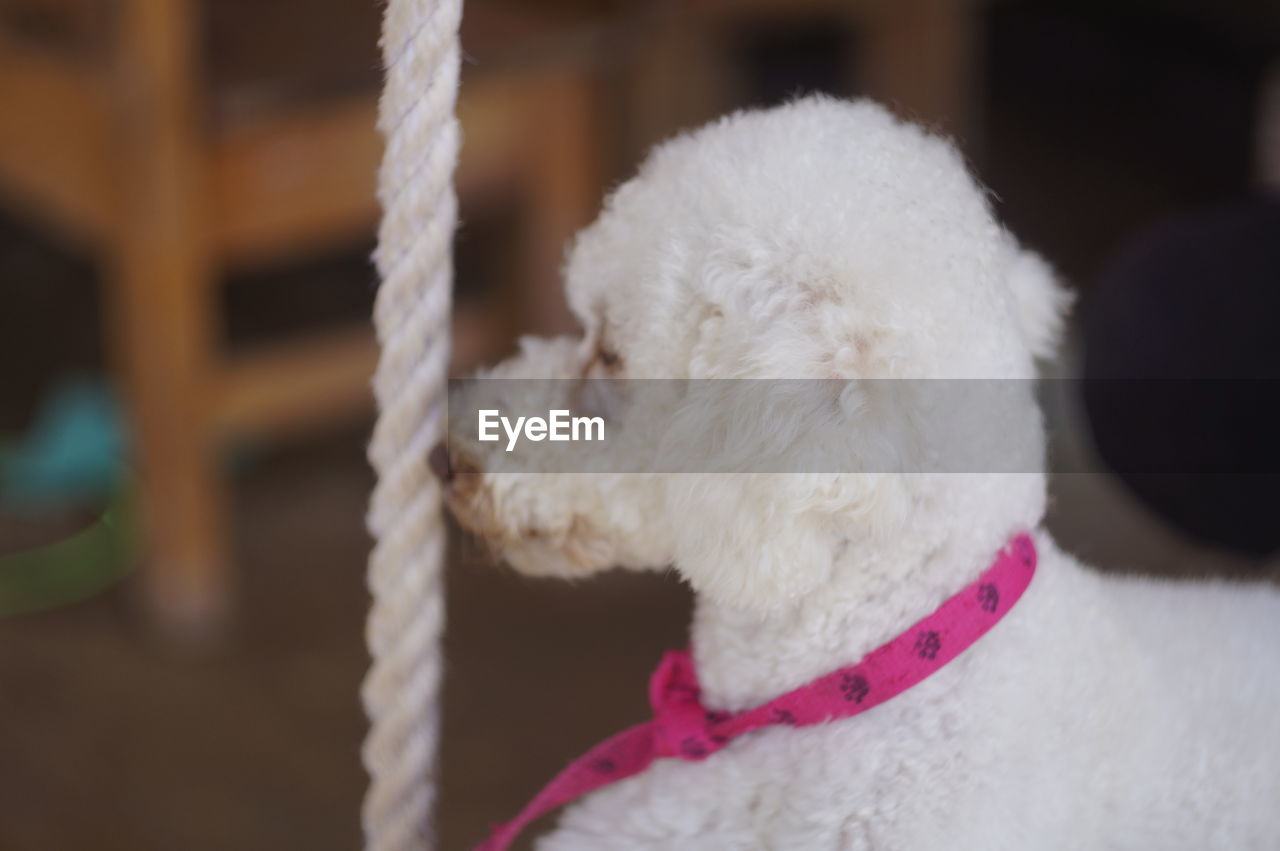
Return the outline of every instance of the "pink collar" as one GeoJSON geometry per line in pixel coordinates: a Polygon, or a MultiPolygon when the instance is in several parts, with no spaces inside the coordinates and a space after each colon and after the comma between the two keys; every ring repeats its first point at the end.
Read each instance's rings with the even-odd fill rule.
{"type": "Polygon", "coordinates": [[[709,711],[700,703],[700,690],[691,656],[687,651],[668,651],[650,680],[649,693],[655,719],[627,729],[598,745],[564,769],[511,821],[495,827],[489,839],[476,851],[504,851],[524,827],[541,816],[596,789],[642,772],[656,759],[675,757],[691,761],[703,760],[739,736],[772,725],[806,726],[856,716],[911,688],[950,662],[987,632],[1010,610],[1030,583],[1038,558],[1031,536],[1022,533],[1011,540],[982,575],[902,634],[867,654],[859,663],[841,668],[754,709],[735,714],[709,711]]]}

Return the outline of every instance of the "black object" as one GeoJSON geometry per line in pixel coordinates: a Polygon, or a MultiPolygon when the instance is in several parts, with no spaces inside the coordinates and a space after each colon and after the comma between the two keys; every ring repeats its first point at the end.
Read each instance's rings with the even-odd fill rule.
{"type": "Polygon", "coordinates": [[[1253,200],[1168,222],[1149,231],[1119,256],[1091,294],[1084,314],[1084,404],[1101,457],[1146,505],[1190,536],[1253,556],[1266,556],[1280,549],[1280,197],[1253,200]]]}

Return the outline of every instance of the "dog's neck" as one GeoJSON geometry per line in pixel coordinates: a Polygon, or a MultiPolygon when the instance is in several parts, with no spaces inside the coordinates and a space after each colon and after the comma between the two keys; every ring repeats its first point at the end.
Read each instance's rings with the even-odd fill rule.
{"type": "Polygon", "coordinates": [[[868,554],[850,550],[837,558],[830,585],[786,608],[767,614],[746,612],[697,596],[691,642],[706,706],[736,712],[758,705],[840,667],[852,664],[935,610],[942,603],[980,575],[1013,533],[1038,526],[1043,507],[1031,505],[1021,518],[931,540],[916,536],[903,539],[899,545],[868,554]]]}

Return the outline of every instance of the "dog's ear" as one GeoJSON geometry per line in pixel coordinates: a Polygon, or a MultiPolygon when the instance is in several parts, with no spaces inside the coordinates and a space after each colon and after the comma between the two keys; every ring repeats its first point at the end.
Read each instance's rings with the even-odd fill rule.
{"type": "Polygon", "coordinates": [[[1009,234],[1005,231],[1001,245],[1006,277],[1013,298],[1016,320],[1029,350],[1037,358],[1046,359],[1054,356],[1061,337],[1065,318],[1074,300],[1074,295],[1063,286],[1048,263],[1037,254],[1024,248],[1009,234]]]}

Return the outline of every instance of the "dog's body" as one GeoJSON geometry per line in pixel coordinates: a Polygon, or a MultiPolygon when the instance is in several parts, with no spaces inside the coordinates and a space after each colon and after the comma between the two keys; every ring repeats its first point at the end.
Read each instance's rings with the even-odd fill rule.
{"type": "MultiPolygon", "coordinates": [[[[1039,533],[1040,570],[1024,597],[989,635],[931,678],[866,715],[809,729],[772,728],[747,736],[702,763],[662,760],[643,775],[605,789],[567,811],[558,830],[539,845],[546,851],[629,849],[967,849],[1026,851],[1097,849],[1274,849],[1280,836],[1280,720],[1280,678],[1274,676],[1280,627],[1280,599],[1252,588],[1104,578],[1085,569],[1039,533]]],[[[754,631],[727,628],[702,611],[694,637],[702,679],[724,685],[706,696],[709,706],[729,705],[730,683],[755,682],[761,696],[779,694],[817,666],[798,659],[826,661],[829,670],[859,656],[829,652],[865,608],[853,605],[835,629],[789,646],[794,660],[781,653],[756,656],[754,631]]],[[[897,627],[905,630],[915,615],[905,615],[897,627]]]]}
{"type": "MultiPolygon", "coordinates": [[[[749,414],[690,395],[644,418],[620,403],[607,420],[631,451],[656,452],[673,441],[639,422],[679,425],[690,418],[731,445],[698,445],[695,454],[798,461],[795,434],[819,445],[831,473],[660,476],[513,471],[500,450],[463,432],[450,435],[455,471],[446,494],[459,520],[494,543],[515,567],[534,574],[579,576],[615,565],[654,569],[673,565],[698,593],[692,644],[707,707],[732,711],[748,709],[856,660],[904,630],[976,578],[1013,533],[1040,528],[1045,502],[1042,425],[1029,387],[1034,358],[1052,352],[1066,300],[1046,265],[1001,230],[953,149],[869,105],[810,98],[772,111],[740,114],[661,148],[575,245],[567,271],[569,296],[586,332],[582,340],[527,341],[522,354],[491,373],[506,378],[838,378],[850,388],[806,406],[793,400],[755,415],[760,428],[734,431],[732,420],[749,414]],[[1014,470],[944,472],[915,457],[930,416],[855,384],[858,378],[1010,379],[997,449],[1032,460],[1014,470]],[[906,472],[876,472],[883,447],[911,462],[906,472]]],[[[1041,567],[1023,598],[986,637],[929,679],[864,715],[812,728],[771,728],[748,734],[700,763],[667,759],[572,806],[541,847],[555,851],[626,849],[1259,849],[1280,847],[1280,594],[1264,588],[1104,578],[1086,570],[1037,531],[1041,567]]]]}

